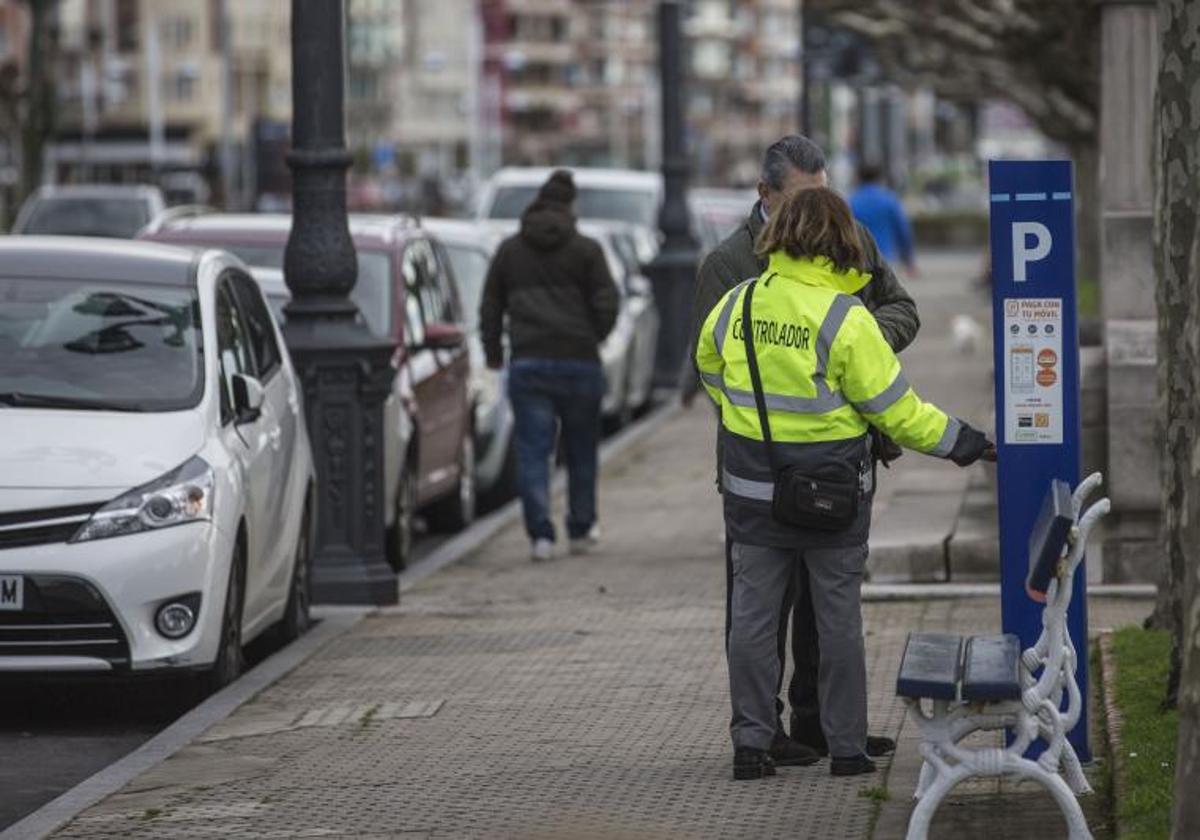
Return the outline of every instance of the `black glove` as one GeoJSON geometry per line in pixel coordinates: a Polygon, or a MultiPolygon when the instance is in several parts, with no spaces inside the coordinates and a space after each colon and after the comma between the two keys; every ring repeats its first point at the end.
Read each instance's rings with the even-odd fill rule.
{"type": "Polygon", "coordinates": [[[953,448],[949,455],[949,459],[962,468],[968,466],[981,458],[991,461],[995,461],[995,448],[993,443],[987,439],[987,435],[963,422],[953,448]]]}
{"type": "Polygon", "coordinates": [[[872,451],[874,458],[886,468],[890,468],[890,464],[903,455],[903,449],[889,437],[873,426],[870,430],[872,445],[872,451]]]}

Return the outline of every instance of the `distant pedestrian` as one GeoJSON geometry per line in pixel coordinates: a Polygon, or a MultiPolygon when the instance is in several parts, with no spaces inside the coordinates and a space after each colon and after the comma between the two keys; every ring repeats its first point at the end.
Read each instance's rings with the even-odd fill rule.
{"type": "Polygon", "coordinates": [[[874,772],[876,766],[867,755],[867,681],[860,598],[866,559],[875,479],[868,431],[874,425],[904,446],[966,466],[983,457],[994,459],[994,449],[983,433],[924,401],[910,388],[878,321],[854,294],[870,282],[867,253],[845,200],[826,187],[792,191],[773,211],[757,242],[757,252],[770,260],[761,277],[741,283],[716,303],[701,329],[695,359],[704,385],[721,410],[720,464],[726,531],[732,542],[732,595],[727,647],[733,715],[734,779],[753,779],[775,774],[771,751],[778,734],[776,698],[782,666],[777,651],[781,609],[801,567],[806,567],[820,646],[820,722],[835,776],[874,772]]]}
{"type": "Polygon", "coordinates": [[[901,262],[910,275],[916,275],[913,233],[899,197],[884,184],[882,168],[870,163],[861,166],[858,175],[859,185],[848,200],[854,216],[871,232],[883,256],[890,262],[901,262]]]}
{"type": "Polygon", "coordinates": [[[578,233],[573,208],[576,190],[571,172],[559,169],[550,176],[523,215],[519,232],[501,243],[490,265],[481,301],[480,329],[489,368],[503,367],[502,334],[507,326],[511,356],[508,374],[508,391],[514,412],[518,486],[533,561],[550,560],[554,554],[556,533],[550,517],[550,474],[558,436],[561,429],[568,472],[568,512],[566,527],[572,553],[585,552],[596,540],[596,492],[601,403],[606,388],[598,347],[613,328],[617,315],[618,292],[599,243],[578,233]]]}

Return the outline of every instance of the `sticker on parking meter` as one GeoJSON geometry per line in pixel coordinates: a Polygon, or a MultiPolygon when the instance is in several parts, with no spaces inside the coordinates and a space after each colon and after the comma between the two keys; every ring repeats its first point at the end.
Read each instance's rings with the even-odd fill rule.
{"type": "Polygon", "coordinates": [[[1063,315],[1062,300],[1058,298],[1011,298],[1004,301],[1004,346],[1005,442],[1009,444],[1061,444],[1063,440],[1062,339],[1063,315]]]}

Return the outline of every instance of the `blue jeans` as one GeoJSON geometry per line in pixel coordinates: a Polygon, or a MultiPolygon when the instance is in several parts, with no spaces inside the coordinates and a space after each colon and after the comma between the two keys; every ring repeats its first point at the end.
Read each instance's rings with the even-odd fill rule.
{"type": "Polygon", "coordinates": [[[568,535],[573,539],[586,536],[596,521],[596,491],[602,398],[606,387],[600,363],[574,360],[518,359],[511,362],[508,379],[508,391],[514,412],[518,491],[522,502],[526,529],[531,539],[555,540],[555,530],[550,518],[550,488],[551,464],[560,427],[566,457],[569,490],[568,535]]]}

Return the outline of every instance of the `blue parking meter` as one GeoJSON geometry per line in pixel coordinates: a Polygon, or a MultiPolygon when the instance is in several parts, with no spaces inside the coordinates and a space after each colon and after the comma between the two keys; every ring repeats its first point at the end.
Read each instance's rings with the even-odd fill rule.
{"type": "MultiPolygon", "coordinates": [[[[1072,172],[1071,161],[989,161],[989,188],[999,522],[1001,565],[1002,624],[1004,632],[1017,634],[1024,648],[1035,643],[1041,630],[1041,605],[1027,595],[1026,580],[1030,570],[1030,534],[1052,480],[1061,479],[1074,488],[1080,480],[1080,394],[1077,313],[1076,308],[1072,172]]],[[[1069,737],[1081,760],[1091,760],[1088,747],[1087,686],[1088,667],[1086,573],[1082,567],[1076,576],[1068,627],[1078,658],[1076,676],[1085,699],[1082,716],[1069,737]]]]}

